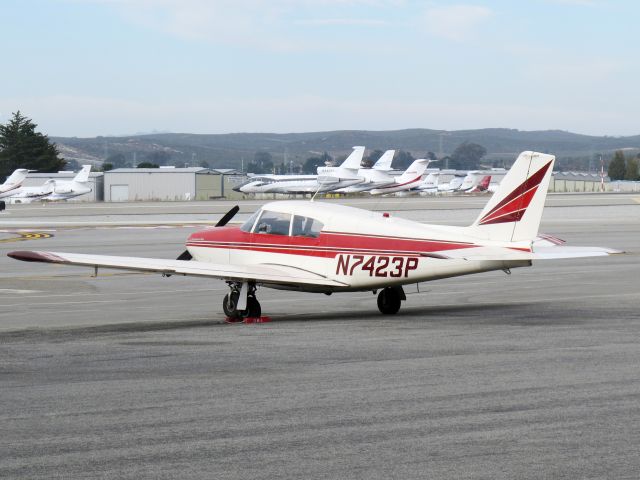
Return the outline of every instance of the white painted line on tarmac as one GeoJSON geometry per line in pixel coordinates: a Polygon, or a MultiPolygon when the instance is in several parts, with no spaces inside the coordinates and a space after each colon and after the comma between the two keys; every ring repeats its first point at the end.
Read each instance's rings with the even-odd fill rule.
{"type": "MultiPolygon", "coordinates": [[[[49,298],[72,297],[76,298],[80,295],[85,296],[102,296],[106,295],[113,296],[139,295],[160,294],[185,294],[195,292],[207,292],[226,291],[229,289],[225,287],[225,288],[214,289],[210,288],[196,289],[157,290],[128,292],[84,292],[80,294],[76,293],[72,294],[56,294],[34,295],[26,295],[20,298],[49,298]]],[[[0,294],[4,291],[18,293],[36,293],[42,291],[36,290],[26,290],[4,289],[0,289],[0,294]]]]}
{"type": "Polygon", "coordinates": [[[12,289],[0,288],[0,294],[6,293],[9,294],[19,294],[23,295],[24,294],[28,294],[40,292],[39,290],[32,290],[16,289],[12,289]]]}

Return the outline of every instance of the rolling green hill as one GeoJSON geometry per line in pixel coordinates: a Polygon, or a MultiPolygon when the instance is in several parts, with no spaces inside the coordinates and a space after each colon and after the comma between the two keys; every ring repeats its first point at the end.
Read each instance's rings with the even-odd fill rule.
{"type": "Polygon", "coordinates": [[[239,168],[253,160],[256,151],[268,151],[277,164],[285,159],[301,164],[306,158],[326,151],[334,157],[346,155],[354,145],[363,145],[370,149],[395,149],[409,151],[416,157],[424,155],[427,151],[440,152],[441,141],[443,154],[450,154],[461,142],[468,141],[483,145],[488,151],[486,159],[490,161],[505,161],[508,165],[521,150],[534,150],[556,154],[561,168],[576,168],[580,165],[588,165],[599,153],[608,158],[615,149],[640,150],[640,135],[625,137],[591,136],[555,130],[543,131],[522,131],[511,129],[488,129],[451,131],[420,129],[411,129],[391,131],[366,131],[354,130],[281,134],[261,133],[207,134],[189,134],[169,133],[116,137],[79,138],[73,137],[52,137],[67,159],[88,159],[98,164],[111,154],[122,153],[130,163],[144,161],[160,151],[171,165],[181,166],[185,164],[197,165],[205,160],[211,167],[226,168],[239,168]]]}

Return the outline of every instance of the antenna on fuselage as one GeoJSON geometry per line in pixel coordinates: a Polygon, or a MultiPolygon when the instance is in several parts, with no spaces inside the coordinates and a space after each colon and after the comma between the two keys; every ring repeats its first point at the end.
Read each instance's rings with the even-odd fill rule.
{"type": "Polygon", "coordinates": [[[317,194],[318,194],[321,187],[321,185],[319,181],[318,183],[318,187],[314,194],[312,196],[310,200],[310,202],[314,202],[314,200],[317,194]]]}

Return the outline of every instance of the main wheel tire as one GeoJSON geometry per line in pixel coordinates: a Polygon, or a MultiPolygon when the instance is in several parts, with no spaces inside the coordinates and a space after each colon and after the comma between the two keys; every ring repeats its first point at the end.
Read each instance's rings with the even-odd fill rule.
{"type": "Polygon", "coordinates": [[[241,317],[241,313],[237,309],[239,294],[238,292],[232,292],[224,296],[223,303],[223,309],[225,314],[228,318],[235,319],[241,317]]]}
{"type": "Polygon", "coordinates": [[[259,318],[261,315],[261,308],[260,304],[256,298],[250,295],[247,300],[247,311],[246,317],[255,318],[259,318]]]}
{"type": "Polygon", "coordinates": [[[399,311],[401,304],[401,296],[398,290],[394,288],[384,288],[379,292],[377,299],[378,308],[382,314],[395,314],[399,311]]]}

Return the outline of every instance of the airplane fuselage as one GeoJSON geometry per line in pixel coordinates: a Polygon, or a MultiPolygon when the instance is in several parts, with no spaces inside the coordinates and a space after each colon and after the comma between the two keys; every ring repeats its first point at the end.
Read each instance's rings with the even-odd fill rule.
{"type": "Polygon", "coordinates": [[[281,214],[285,222],[270,232],[260,230],[262,224],[260,217],[251,225],[209,228],[191,235],[185,245],[195,260],[220,264],[249,265],[280,265],[308,271],[345,284],[345,288],[306,286],[296,289],[310,291],[347,291],[370,290],[393,285],[401,285],[467,274],[529,265],[529,262],[473,261],[440,258],[439,252],[476,247],[478,243],[456,232],[456,227],[437,227],[354,208],[308,201],[289,201],[266,204],[261,211],[281,214]],[[315,220],[324,226],[316,235],[294,235],[296,217],[315,220]]]}

